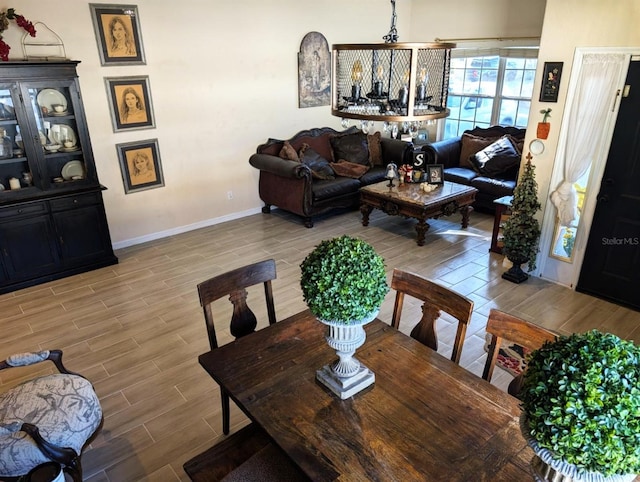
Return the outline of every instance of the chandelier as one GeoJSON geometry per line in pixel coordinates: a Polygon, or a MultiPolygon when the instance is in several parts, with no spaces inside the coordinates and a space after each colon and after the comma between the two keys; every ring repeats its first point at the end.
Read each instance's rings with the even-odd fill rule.
{"type": "Polygon", "coordinates": [[[359,119],[363,121],[406,122],[429,121],[449,116],[447,104],[451,50],[456,45],[452,43],[399,43],[396,27],[395,0],[391,0],[392,8],[391,30],[383,38],[386,43],[374,44],[333,44],[332,49],[333,68],[332,81],[332,115],[343,118],[343,124],[348,119],[359,119]]]}

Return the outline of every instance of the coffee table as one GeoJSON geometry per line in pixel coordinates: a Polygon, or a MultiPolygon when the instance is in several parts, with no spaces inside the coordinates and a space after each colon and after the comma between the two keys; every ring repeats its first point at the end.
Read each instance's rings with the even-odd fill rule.
{"type": "Polygon", "coordinates": [[[432,192],[426,192],[422,190],[419,183],[406,183],[389,187],[388,182],[381,182],[360,188],[360,208],[363,226],[368,226],[370,213],[375,208],[379,209],[389,215],[396,215],[419,220],[416,226],[418,247],[424,245],[425,235],[430,226],[425,220],[432,218],[436,219],[442,216],[449,216],[457,212],[462,214],[462,228],[467,228],[469,216],[477,192],[477,188],[446,181],[432,192]]]}

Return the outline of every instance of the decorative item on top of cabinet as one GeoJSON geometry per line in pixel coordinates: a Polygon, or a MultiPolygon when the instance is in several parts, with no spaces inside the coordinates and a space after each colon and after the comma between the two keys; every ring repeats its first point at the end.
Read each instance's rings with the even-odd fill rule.
{"type": "Polygon", "coordinates": [[[103,187],[98,180],[76,71],[77,61],[11,61],[0,64],[0,125],[12,146],[12,157],[0,158],[0,181],[7,189],[0,191],[0,293],[7,292],[117,263],[112,247],[102,196],[103,187]]]}

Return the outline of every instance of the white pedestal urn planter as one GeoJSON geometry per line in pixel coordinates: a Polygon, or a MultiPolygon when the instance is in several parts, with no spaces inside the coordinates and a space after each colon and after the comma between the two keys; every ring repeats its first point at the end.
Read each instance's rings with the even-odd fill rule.
{"type": "Polygon", "coordinates": [[[528,435],[526,417],[522,414],[520,420],[520,427],[523,435],[528,444],[533,450],[535,454],[531,462],[531,467],[534,478],[538,482],[631,482],[636,478],[636,474],[606,476],[597,472],[591,472],[580,470],[577,466],[555,458],[553,452],[545,448],[540,447],[535,439],[528,435]]]}
{"type": "Polygon", "coordinates": [[[331,348],[335,349],[339,359],[330,365],[326,365],[316,372],[316,379],[342,399],[346,399],[375,383],[375,374],[353,356],[356,350],[364,344],[366,337],[364,326],[377,316],[378,310],[367,319],[348,323],[319,320],[328,327],[326,341],[331,348]]]}

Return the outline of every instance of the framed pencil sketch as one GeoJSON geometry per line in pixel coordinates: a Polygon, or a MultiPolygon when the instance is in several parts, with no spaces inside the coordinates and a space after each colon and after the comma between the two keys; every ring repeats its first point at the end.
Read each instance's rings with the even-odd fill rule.
{"type": "Polygon", "coordinates": [[[142,64],[146,63],[142,41],[137,5],[103,4],[89,4],[101,62],[102,66],[142,64]]]}
{"type": "Polygon", "coordinates": [[[557,102],[562,71],[563,66],[563,62],[545,62],[544,66],[542,83],[539,100],[541,102],[557,102]]]}
{"type": "Polygon", "coordinates": [[[155,123],[148,76],[128,76],[126,77],[107,77],[105,80],[113,128],[114,132],[118,132],[128,130],[134,130],[155,128],[155,123]]]}
{"type": "Polygon", "coordinates": [[[427,167],[427,184],[444,184],[443,171],[443,164],[428,164],[427,167]]]}
{"type": "Polygon", "coordinates": [[[164,180],[160,156],[158,141],[157,139],[150,139],[141,141],[129,142],[116,145],[125,190],[125,194],[156,188],[164,186],[164,180]]]}

